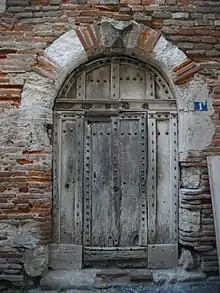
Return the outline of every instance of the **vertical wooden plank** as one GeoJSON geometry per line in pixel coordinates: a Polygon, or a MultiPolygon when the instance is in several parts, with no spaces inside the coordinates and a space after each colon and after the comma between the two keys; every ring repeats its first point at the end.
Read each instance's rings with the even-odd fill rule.
{"type": "Polygon", "coordinates": [[[157,113],[155,116],[156,120],[157,146],[156,149],[157,169],[156,174],[157,178],[156,195],[157,202],[156,203],[157,208],[154,212],[156,216],[155,226],[156,236],[153,244],[151,241],[148,247],[149,256],[148,259],[148,268],[160,268],[177,267],[178,262],[177,215],[178,210],[177,201],[178,183],[177,185],[178,176],[177,147],[177,125],[176,114],[157,113]]]}
{"type": "Polygon", "coordinates": [[[157,123],[157,185],[156,189],[157,205],[157,212],[156,229],[157,233],[156,238],[156,243],[164,243],[162,244],[170,243],[170,222],[171,218],[170,213],[170,199],[171,201],[170,192],[170,152],[171,154],[170,146],[170,142],[169,137],[170,139],[169,119],[158,118],[157,123]]]}
{"type": "Polygon", "coordinates": [[[155,77],[153,73],[151,72],[146,71],[146,98],[149,99],[155,99],[155,77]]]}
{"type": "Polygon", "coordinates": [[[84,140],[83,136],[84,128],[84,124],[83,117],[78,117],[77,121],[76,119],[76,124],[77,134],[75,138],[77,142],[77,151],[76,164],[75,185],[75,206],[74,223],[75,229],[74,244],[82,244],[82,232],[83,204],[83,183],[82,185],[83,179],[83,161],[84,157],[83,154],[84,140]]]}
{"type": "Polygon", "coordinates": [[[93,100],[106,100],[110,99],[110,82],[111,68],[110,64],[102,64],[100,67],[92,71],[88,71],[86,74],[86,99],[93,100]]]}
{"type": "Polygon", "coordinates": [[[52,239],[54,243],[60,243],[60,189],[61,159],[61,121],[60,116],[58,113],[54,113],[54,122],[53,143],[53,216],[52,235],[52,239]]]}
{"type": "Polygon", "coordinates": [[[77,99],[82,100],[86,99],[85,98],[85,72],[83,72],[78,78],[76,84],[76,95],[77,99]]]}
{"type": "Polygon", "coordinates": [[[219,272],[220,270],[220,216],[219,218],[220,212],[220,195],[219,197],[220,191],[219,175],[220,173],[220,156],[209,156],[211,157],[207,157],[208,167],[209,179],[211,192],[213,211],[215,224],[216,238],[217,250],[218,258],[219,272]]]}
{"type": "Polygon", "coordinates": [[[119,165],[120,173],[120,181],[121,198],[120,221],[120,246],[138,246],[140,241],[140,217],[139,219],[140,211],[140,160],[139,145],[138,143],[140,134],[139,131],[139,121],[133,117],[125,116],[121,116],[119,127],[119,147],[120,167],[119,165]]]}
{"type": "Polygon", "coordinates": [[[145,71],[142,69],[131,65],[125,64],[120,64],[120,99],[127,99],[125,100],[132,99],[132,100],[139,99],[146,99],[146,84],[145,71]]]}
{"type": "Polygon", "coordinates": [[[139,148],[140,154],[139,153],[140,159],[140,164],[139,162],[140,173],[140,201],[139,206],[140,204],[140,234],[139,245],[142,246],[147,246],[148,244],[148,220],[147,199],[147,167],[148,169],[147,163],[148,159],[147,154],[147,145],[148,141],[147,134],[148,136],[147,127],[147,117],[146,113],[142,113],[140,117],[139,124],[139,130],[140,150],[139,148]]]}
{"type": "Polygon", "coordinates": [[[151,111],[148,115],[148,173],[147,184],[148,206],[148,243],[152,244],[156,243],[156,220],[157,208],[156,191],[157,176],[156,172],[157,170],[156,145],[156,126],[155,113],[151,111]]]}
{"type": "Polygon", "coordinates": [[[91,144],[92,140],[91,125],[87,120],[84,120],[84,169],[83,192],[84,190],[83,199],[83,213],[84,217],[83,232],[83,241],[84,245],[90,245],[91,231],[91,219],[92,215],[91,210],[91,201],[92,197],[91,188],[91,152],[91,144]]]}
{"type": "Polygon", "coordinates": [[[170,144],[170,200],[169,198],[170,206],[170,242],[173,243],[177,243],[178,241],[178,198],[179,180],[178,159],[178,135],[177,130],[178,132],[177,123],[177,112],[176,114],[175,112],[170,114],[169,126],[170,130],[169,129],[170,136],[169,134],[170,144]]]}
{"type": "Polygon", "coordinates": [[[114,208],[112,208],[112,222],[114,226],[112,230],[112,243],[109,243],[110,246],[119,246],[119,242],[120,220],[120,212],[121,192],[119,186],[120,186],[119,169],[119,153],[118,136],[119,136],[118,132],[119,128],[118,117],[112,117],[112,130],[111,147],[112,169],[112,178],[113,182],[112,199],[112,204],[114,208]]]}
{"type": "Polygon", "coordinates": [[[77,144],[77,139],[76,141],[77,133],[77,128],[75,120],[63,120],[62,124],[61,135],[61,155],[62,153],[61,162],[61,174],[60,178],[61,182],[60,191],[60,204],[61,202],[60,211],[61,216],[60,219],[60,237],[61,243],[72,244],[75,234],[74,218],[75,212],[75,186],[76,176],[77,144]]]}
{"type": "Polygon", "coordinates": [[[117,58],[112,58],[111,61],[111,99],[115,100],[119,100],[120,96],[120,87],[119,89],[120,82],[119,78],[120,70],[119,59],[117,58]]]}
{"type": "Polygon", "coordinates": [[[91,246],[101,246],[105,247],[114,245],[115,234],[119,235],[116,228],[115,203],[115,199],[113,193],[113,182],[112,173],[113,175],[112,164],[113,161],[112,156],[112,122],[101,121],[99,122],[92,122],[90,127],[91,131],[91,142],[90,149],[87,149],[86,156],[91,156],[90,162],[90,181],[91,203],[91,213],[89,221],[91,226],[90,231],[91,234],[89,244],[91,246]]]}
{"type": "Polygon", "coordinates": [[[92,161],[91,171],[92,179],[92,246],[112,246],[112,229],[114,225],[112,215],[112,208],[114,203],[112,201],[113,184],[112,179],[112,165],[111,148],[111,144],[112,126],[110,122],[101,122],[96,123],[92,123],[92,145],[91,149],[92,157],[91,155],[92,161]]]}

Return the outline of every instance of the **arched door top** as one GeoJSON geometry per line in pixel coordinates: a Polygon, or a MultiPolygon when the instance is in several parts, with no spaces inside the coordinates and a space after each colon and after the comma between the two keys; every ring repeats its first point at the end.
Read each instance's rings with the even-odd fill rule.
{"type": "Polygon", "coordinates": [[[162,75],[154,68],[150,65],[132,58],[117,56],[101,58],[94,61],[91,61],[81,66],[70,75],[65,82],[57,98],[55,106],[56,109],[69,109],[74,110],[80,102],[85,106],[85,103],[91,103],[114,104],[118,102],[125,103],[129,109],[129,104],[133,104],[139,102],[139,107],[143,109],[152,109],[157,110],[165,107],[168,110],[175,110],[175,100],[168,84],[162,75]]]}

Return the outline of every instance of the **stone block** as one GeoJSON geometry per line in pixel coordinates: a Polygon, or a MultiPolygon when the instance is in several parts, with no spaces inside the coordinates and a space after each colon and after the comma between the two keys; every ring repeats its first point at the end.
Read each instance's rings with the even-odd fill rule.
{"type": "Polygon", "coordinates": [[[181,255],[179,260],[179,264],[184,270],[189,271],[195,268],[195,260],[191,252],[187,249],[183,248],[181,252],[181,255]]]}
{"type": "Polygon", "coordinates": [[[195,189],[199,187],[200,182],[201,170],[200,168],[190,167],[186,168],[182,168],[182,175],[181,173],[182,184],[183,188],[195,189]]]}
{"type": "Polygon", "coordinates": [[[24,267],[27,274],[32,277],[39,276],[47,269],[48,265],[48,246],[46,245],[41,245],[33,249],[25,249],[24,258],[24,267]]]}
{"type": "Polygon", "coordinates": [[[152,281],[152,279],[153,275],[151,270],[145,269],[136,269],[138,270],[131,271],[129,275],[130,275],[130,281],[133,282],[148,282],[152,281]]]}
{"type": "Polygon", "coordinates": [[[169,42],[162,36],[161,36],[157,42],[154,48],[153,52],[156,57],[157,60],[166,64],[169,69],[172,69],[177,66],[183,63],[187,57],[186,56],[183,52],[177,49],[174,45],[169,42]]]}
{"type": "Polygon", "coordinates": [[[4,13],[6,9],[6,0],[1,0],[0,3],[0,13],[4,13]]]}
{"type": "Polygon", "coordinates": [[[29,5],[29,0],[8,0],[7,3],[7,5],[8,7],[13,6],[25,6],[29,5]]]}
{"type": "Polygon", "coordinates": [[[177,13],[173,13],[173,18],[176,19],[188,19],[189,17],[189,13],[183,12],[179,12],[177,13]]]}
{"type": "Polygon", "coordinates": [[[169,268],[176,267],[178,263],[178,249],[176,244],[159,244],[155,245],[148,245],[148,266],[150,269],[165,268],[169,268]]]}
{"type": "Polygon", "coordinates": [[[197,233],[200,229],[200,222],[201,220],[200,211],[196,211],[185,209],[180,208],[179,215],[179,228],[184,231],[189,232],[193,232],[197,231],[197,233]]]}
{"type": "Polygon", "coordinates": [[[40,282],[40,286],[44,289],[52,290],[55,289],[63,289],[61,290],[68,289],[89,290],[93,289],[94,285],[95,285],[96,275],[100,270],[90,269],[85,269],[80,271],[72,270],[63,270],[51,271],[46,274],[41,280],[40,282]]]}
{"type": "Polygon", "coordinates": [[[106,269],[106,270],[104,269],[97,273],[96,276],[97,277],[103,278],[106,279],[111,279],[116,278],[123,277],[128,275],[128,271],[123,269],[120,269],[115,268],[111,269],[106,269]]]}
{"type": "Polygon", "coordinates": [[[164,270],[158,270],[153,273],[153,277],[154,283],[158,284],[167,283],[189,282],[205,280],[205,274],[202,272],[198,270],[199,271],[187,272],[180,268],[174,268],[176,269],[164,270]]]}
{"type": "Polygon", "coordinates": [[[50,244],[49,249],[49,267],[50,267],[55,270],[74,270],[81,269],[82,267],[82,247],[81,245],[67,244],[50,244]]]}

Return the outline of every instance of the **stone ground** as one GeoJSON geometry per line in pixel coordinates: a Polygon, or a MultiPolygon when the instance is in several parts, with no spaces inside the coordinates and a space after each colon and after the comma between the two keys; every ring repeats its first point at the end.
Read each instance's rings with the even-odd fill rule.
{"type": "Polygon", "coordinates": [[[155,270],[139,269],[132,270],[110,269],[105,269],[101,270],[95,269],[88,269],[76,271],[50,271],[40,280],[40,287],[28,290],[24,288],[12,289],[0,291],[6,293],[220,293],[220,278],[219,276],[207,278],[200,270],[186,271],[180,268],[176,268],[174,269],[155,270]]]}
{"type": "Polygon", "coordinates": [[[172,284],[165,284],[160,286],[158,285],[131,286],[122,287],[124,286],[122,286],[108,289],[96,290],[56,290],[44,291],[40,289],[33,289],[28,291],[28,293],[219,293],[220,291],[220,281],[205,281],[201,282],[186,283],[172,284]]]}
{"type": "Polygon", "coordinates": [[[206,280],[205,274],[199,270],[190,271],[186,271],[181,268],[167,269],[159,270],[137,269],[126,270],[113,268],[111,269],[88,269],[68,271],[64,270],[49,271],[41,280],[40,283],[41,288],[45,290],[57,290],[61,289],[66,290],[72,289],[79,290],[107,289],[117,287],[130,288],[130,286],[152,284],[158,285],[167,284],[176,284],[185,283],[202,282],[206,280]]]}

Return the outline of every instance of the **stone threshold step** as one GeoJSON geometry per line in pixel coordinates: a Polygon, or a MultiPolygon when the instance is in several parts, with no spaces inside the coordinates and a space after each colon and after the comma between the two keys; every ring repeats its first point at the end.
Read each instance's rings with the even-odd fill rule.
{"type": "Polygon", "coordinates": [[[41,288],[48,290],[73,289],[82,290],[105,289],[118,286],[139,285],[152,283],[156,284],[171,283],[188,282],[203,281],[206,277],[204,273],[199,270],[193,271],[185,271],[181,268],[169,269],[158,270],[138,269],[122,269],[112,268],[110,269],[94,269],[72,270],[62,270],[50,271],[41,279],[40,284],[41,288]]]}

